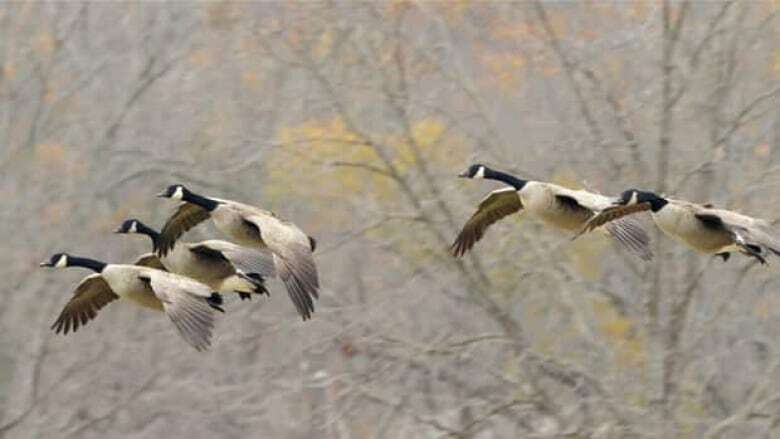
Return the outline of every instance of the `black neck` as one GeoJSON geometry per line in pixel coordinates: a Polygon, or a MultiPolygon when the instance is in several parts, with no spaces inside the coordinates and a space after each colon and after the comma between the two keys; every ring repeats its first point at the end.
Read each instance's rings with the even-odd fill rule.
{"type": "Polygon", "coordinates": [[[185,201],[199,206],[210,212],[216,208],[219,203],[216,201],[200,195],[193,193],[189,191],[184,191],[183,200],[185,201]]]}
{"type": "Polygon", "coordinates": [[[486,168],[484,174],[484,179],[492,179],[501,181],[507,184],[512,186],[516,189],[519,190],[523,188],[527,182],[527,181],[516,177],[506,173],[486,168]]]}
{"type": "Polygon", "coordinates": [[[664,198],[656,196],[657,197],[653,198],[650,202],[652,212],[657,212],[664,207],[664,206],[668,204],[668,200],[664,198]]]}
{"type": "Polygon", "coordinates": [[[151,228],[141,223],[137,223],[136,229],[138,233],[143,234],[147,236],[151,239],[153,245],[153,249],[155,252],[158,248],[158,245],[160,234],[157,230],[151,228]]]}
{"type": "Polygon", "coordinates": [[[69,256],[67,260],[68,262],[68,266],[73,266],[87,268],[99,273],[103,271],[107,264],[93,259],[79,257],[69,256]]]}

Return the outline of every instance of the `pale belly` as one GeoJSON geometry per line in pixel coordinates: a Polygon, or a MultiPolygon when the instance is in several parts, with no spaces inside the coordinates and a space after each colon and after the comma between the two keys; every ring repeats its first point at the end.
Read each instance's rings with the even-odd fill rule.
{"type": "Polygon", "coordinates": [[[519,194],[525,211],[552,227],[568,231],[579,231],[592,214],[588,210],[576,210],[560,206],[553,192],[545,185],[533,183],[529,183],[519,194]]]}
{"type": "Polygon", "coordinates": [[[710,254],[733,250],[733,246],[734,242],[731,234],[723,230],[710,229],[701,226],[701,223],[692,214],[676,215],[671,215],[672,211],[666,212],[666,208],[660,211],[651,215],[657,226],[666,234],[677,241],[682,243],[698,251],[710,254]]]}
{"type": "Polygon", "coordinates": [[[525,211],[552,227],[569,231],[579,231],[590,217],[590,213],[586,211],[577,211],[570,209],[559,207],[555,201],[551,199],[539,197],[529,197],[529,199],[522,199],[525,211]]]}
{"type": "Polygon", "coordinates": [[[151,290],[147,291],[135,291],[131,292],[123,297],[135,303],[140,306],[147,308],[152,309],[159,311],[163,311],[164,309],[162,302],[155,296],[151,290]]]}
{"type": "Polygon", "coordinates": [[[556,228],[571,231],[579,231],[583,227],[590,215],[581,215],[576,213],[561,211],[548,211],[534,212],[532,211],[533,214],[547,224],[556,228]]]}
{"type": "Polygon", "coordinates": [[[176,246],[174,251],[163,257],[161,261],[168,271],[189,277],[205,284],[214,290],[218,290],[224,277],[231,273],[222,274],[219,270],[208,264],[198,261],[197,258],[187,254],[176,254],[176,252],[189,252],[188,246],[176,246]],[[187,263],[179,263],[187,258],[187,263]]]}
{"type": "Polygon", "coordinates": [[[163,305],[148,285],[138,278],[139,273],[134,270],[116,270],[111,267],[107,267],[101,274],[113,291],[122,298],[133,302],[140,306],[160,311],[163,311],[163,305]]]}

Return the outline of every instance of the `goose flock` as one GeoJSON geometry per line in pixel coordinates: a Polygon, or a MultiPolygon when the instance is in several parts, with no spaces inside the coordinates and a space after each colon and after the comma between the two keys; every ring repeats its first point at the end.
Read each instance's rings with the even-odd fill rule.
{"type": "Polygon", "coordinates": [[[319,291],[318,273],[313,257],[316,241],[295,225],[279,218],[272,212],[238,202],[199,195],[180,185],[172,185],[157,196],[177,200],[181,203],[159,232],[135,219],[127,219],[115,233],[147,235],[152,241],[152,252],[142,255],[132,264],[109,264],[97,260],[60,253],[55,254],[39,265],[54,268],[80,267],[95,271],[82,280],[52,326],[56,333],[69,334],[96,317],[98,311],[115,299],[124,299],[140,306],[164,312],[170,319],[184,340],[198,351],[207,349],[211,343],[215,312],[223,312],[223,294],[237,293],[243,301],[255,294],[269,294],[265,284],[265,279],[278,275],[286,286],[290,298],[303,320],[310,320],[319,291]],[[210,217],[219,231],[235,241],[210,240],[194,243],[176,242],[184,233],[210,217]]]}
{"type": "MultiPolygon", "coordinates": [[[[223,312],[223,295],[236,294],[243,300],[262,294],[270,295],[265,284],[266,279],[278,276],[284,284],[295,308],[304,321],[311,318],[320,289],[317,269],[313,256],[317,242],[294,224],[279,218],[273,213],[247,204],[198,194],[179,184],[168,187],[157,196],[179,201],[179,205],[159,231],[136,219],[126,219],[115,233],[146,235],[151,241],[152,251],[142,255],[132,264],[110,264],[93,259],[58,252],[39,265],[54,268],[81,267],[94,271],[82,280],[52,326],[56,333],[69,334],[96,317],[99,310],[116,299],[123,299],[139,306],[164,312],[187,343],[200,351],[210,347],[216,312],[223,312]],[[214,239],[197,242],[179,242],[180,236],[208,219],[231,241],[214,239]]],[[[664,197],[651,192],[634,189],[627,190],[615,198],[583,190],[574,190],[546,182],[526,180],[474,163],[458,176],[464,178],[497,180],[507,185],[488,194],[465,224],[452,245],[451,251],[456,258],[463,256],[481,240],[491,225],[512,214],[526,212],[551,228],[574,234],[573,239],[592,231],[604,233],[629,252],[646,261],[653,259],[648,234],[632,215],[648,210],[654,222],[665,234],[699,252],[720,256],[726,262],[732,253],[740,253],[765,264],[768,255],[780,256],[780,241],[773,237],[768,222],[731,211],[664,197]]]]}
{"type": "Polygon", "coordinates": [[[468,221],[452,246],[452,252],[457,257],[462,256],[480,240],[488,227],[503,218],[517,212],[526,211],[551,227],[566,231],[576,231],[573,240],[585,233],[598,230],[608,234],[623,246],[644,260],[652,259],[648,235],[639,224],[627,216],[649,210],[653,221],[665,234],[699,252],[720,256],[726,262],[732,253],[741,253],[766,265],[766,257],[770,255],[780,256],[780,241],[772,236],[768,222],[724,209],[717,209],[709,204],[698,204],[663,197],[652,192],[633,189],[626,190],[618,197],[612,198],[582,190],[572,190],[550,183],[524,180],[476,163],[465,170],[459,177],[478,179],[491,179],[503,182],[508,186],[491,192],[479,205],[477,210],[468,221]]]}

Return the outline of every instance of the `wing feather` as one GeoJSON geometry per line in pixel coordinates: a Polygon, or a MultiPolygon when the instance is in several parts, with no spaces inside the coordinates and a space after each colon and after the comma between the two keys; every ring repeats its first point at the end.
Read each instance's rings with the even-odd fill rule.
{"type": "Polygon", "coordinates": [[[581,235],[613,221],[615,221],[625,216],[633,214],[638,212],[650,210],[651,206],[650,203],[637,203],[639,204],[612,206],[605,209],[595,215],[587,222],[573,239],[575,239],[581,235]]]}
{"type": "Polygon", "coordinates": [[[199,351],[205,350],[210,346],[212,333],[214,326],[214,310],[206,299],[211,295],[210,289],[204,285],[181,276],[158,272],[148,274],[151,288],[162,303],[165,312],[176,327],[179,333],[185,341],[199,351]]]}
{"type": "Polygon", "coordinates": [[[507,187],[492,192],[481,201],[476,211],[465,224],[451,247],[451,251],[455,257],[461,257],[468,251],[483,237],[486,230],[493,224],[507,216],[522,210],[523,206],[516,189],[512,187],[507,187]]]}
{"type": "Polygon", "coordinates": [[[97,316],[97,312],[106,305],[119,297],[113,291],[101,275],[96,273],[85,277],[77,287],[73,296],[65,306],[57,319],[51,327],[56,333],[62,333],[66,335],[72,329],[74,333],[79,327],[85,325],[97,316]]]}
{"type": "Polygon", "coordinates": [[[174,246],[176,241],[187,231],[209,218],[209,212],[201,207],[190,203],[184,202],[179,205],[174,213],[168,219],[162,229],[160,235],[158,242],[158,250],[160,255],[165,256],[174,246]]]}
{"type": "Polygon", "coordinates": [[[650,238],[639,222],[631,218],[624,217],[605,224],[606,231],[619,243],[640,258],[646,261],[652,260],[653,254],[650,248],[650,238]]]}
{"type": "Polygon", "coordinates": [[[267,250],[244,247],[230,242],[219,240],[207,240],[198,244],[219,251],[235,268],[235,269],[247,274],[255,273],[261,276],[268,277],[274,277],[275,273],[274,262],[272,254],[267,250]]]}
{"type": "Polygon", "coordinates": [[[309,319],[314,309],[314,299],[319,297],[319,284],[317,268],[312,253],[310,238],[294,224],[283,221],[272,215],[264,214],[248,215],[245,220],[255,224],[260,232],[262,240],[273,255],[275,270],[285,285],[289,296],[301,317],[305,320],[309,319]]]}

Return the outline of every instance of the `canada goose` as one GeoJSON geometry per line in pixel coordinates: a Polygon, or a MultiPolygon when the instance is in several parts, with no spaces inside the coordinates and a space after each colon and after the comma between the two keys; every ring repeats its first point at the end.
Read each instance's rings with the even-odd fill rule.
{"type": "Polygon", "coordinates": [[[704,205],[663,197],[651,192],[631,189],[623,192],[617,200],[613,201],[612,206],[591,219],[583,228],[580,233],[584,233],[602,225],[637,212],[650,211],[652,219],[659,228],[670,237],[700,252],[721,256],[724,261],[728,260],[731,252],[737,251],[758,260],[763,264],[767,263],[765,257],[770,254],[780,255],[780,242],[769,233],[769,225],[766,221],[746,216],[732,211],[714,208],[709,203],[704,205]]]}
{"type": "Polygon", "coordinates": [[[207,197],[195,194],[180,184],[170,186],[157,196],[183,201],[172,216],[166,221],[159,238],[159,254],[164,256],[174,248],[176,240],[184,233],[210,217],[216,227],[238,244],[253,248],[266,249],[272,253],[275,270],[285,284],[289,295],[303,321],[309,319],[314,309],[313,298],[318,298],[319,280],[312,254],[316,246],[315,240],[307,235],[292,223],[279,219],[271,212],[233,201],[207,197]]]}
{"type": "Polygon", "coordinates": [[[212,291],[209,287],[186,277],[139,265],[109,264],[92,259],[73,256],[65,253],[56,253],[49,260],[40,263],[41,267],[63,268],[70,267],[81,267],[96,271],[83,279],[51,328],[57,333],[67,334],[71,328],[75,331],[96,317],[98,311],[110,302],[120,298],[127,299],[143,307],[165,312],[174,324],[183,338],[198,351],[208,348],[214,323],[213,310],[224,312],[220,306],[222,299],[221,295],[212,291]]]}
{"type": "MultiPolygon", "coordinates": [[[[546,224],[562,230],[573,231],[580,230],[585,223],[601,210],[610,206],[610,198],[602,195],[582,190],[573,190],[550,183],[524,180],[502,172],[494,170],[482,164],[473,164],[458,176],[464,178],[497,180],[510,185],[492,192],[480,202],[477,210],[466,223],[452,246],[452,252],[457,257],[462,256],[480,240],[489,226],[509,215],[523,210],[542,220],[546,224]]],[[[652,259],[652,253],[649,247],[649,237],[640,225],[633,221],[621,221],[606,226],[606,231],[617,241],[642,259],[647,260],[652,259]]]]}
{"type": "Polygon", "coordinates": [[[150,259],[146,264],[154,264],[156,268],[190,277],[207,285],[220,293],[238,293],[242,300],[251,298],[251,293],[270,295],[266,289],[264,276],[274,276],[272,256],[259,250],[244,247],[222,240],[210,240],[194,243],[181,243],[164,256],[158,256],[160,233],[136,219],[127,219],[114,232],[121,234],[140,234],[148,236],[152,240],[153,252],[142,256],[142,260],[150,259]]]}

